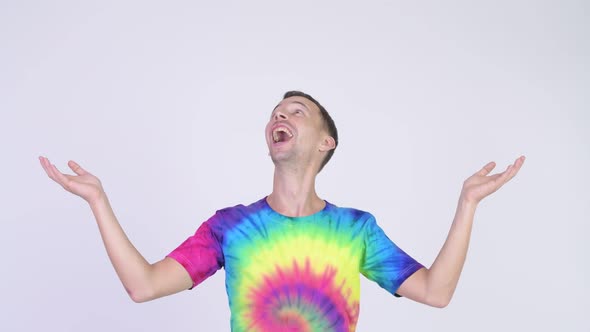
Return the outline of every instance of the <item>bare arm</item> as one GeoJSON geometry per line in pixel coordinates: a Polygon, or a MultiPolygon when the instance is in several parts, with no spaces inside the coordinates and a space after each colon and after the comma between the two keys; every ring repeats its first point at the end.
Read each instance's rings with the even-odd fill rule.
{"type": "Polygon", "coordinates": [[[81,168],[77,163],[71,161],[67,164],[77,175],[69,175],[61,173],[47,158],[40,157],[41,164],[50,178],[59,184],[66,190],[85,199],[89,204],[94,215],[109,258],[117,274],[131,298],[136,302],[142,302],[179,292],[192,286],[192,281],[187,271],[173,259],[166,258],[154,264],[148,263],[126,236],[113,211],[106,195],[98,178],[81,168]]]}
{"type": "Polygon", "coordinates": [[[456,288],[465,260],[469,244],[474,216],[477,206],[481,200],[497,190],[516,175],[526,159],[522,156],[516,160],[514,164],[508,166],[504,172],[488,176],[495,166],[492,161],[464,182],[454,219],[446,240],[430,269],[422,269],[416,272],[401,285],[397,293],[410,299],[436,307],[445,307],[450,301],[456,288]]]}

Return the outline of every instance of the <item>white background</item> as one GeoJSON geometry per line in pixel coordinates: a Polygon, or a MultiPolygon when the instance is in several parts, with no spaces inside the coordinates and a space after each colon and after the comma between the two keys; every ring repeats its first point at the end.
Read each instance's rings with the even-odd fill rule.
{"type": "Polygon", "coordinates": [[[442,310],[395,298],[363,278],[359,331],[590,331],[587,315],[590,307],[589,211],[590,127],[590,5],[585,1],[369,1],[361,2],[200,1],[95,1],[0,1],[0,140],[2,157],[1,216],[0,328],[5,331],[229,331],[229,314],[222,270],[194,290],[144,304],[135,304],[128,298],[105,254],[92,214],[84,201],[64,191],[45,175],[36,157],[44,154],[64,172],[68,160],[74,159],[102,180],[119,220],[138,249],[152,262],[164,257],[219,208],[252,202],[270,193],[273,165],[268,157],[263,131],[271,111],[286,90],[299,89],[315,96],[333,115],[341,136],[339,149],[318,178],[318,193],[333,204],[371,211],[392,240],[429,267],[446,237],[463,180],[493,159],[501,170],[523,153],[528,159],[516,178],[482,203],[477,211],[471,246],[459,286],[450,305],[442,310]]]}

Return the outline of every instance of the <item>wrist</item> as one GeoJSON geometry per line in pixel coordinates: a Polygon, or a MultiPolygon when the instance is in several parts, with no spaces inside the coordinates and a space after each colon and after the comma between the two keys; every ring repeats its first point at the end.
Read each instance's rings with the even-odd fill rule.
{"type": "Polygon", "coordinates": [[[466,198],[462,196],[460,196],[458,203],[458,209],[464,211],[470,211],[475,212],[479,202],[474,201],[466,198]]]}
{"type": "Polygon", "coordinates": [[[91,199],[87,200],[90,206],[93,210],[108,203],[108,199],[105,192],[101,191],[91,199]]]}

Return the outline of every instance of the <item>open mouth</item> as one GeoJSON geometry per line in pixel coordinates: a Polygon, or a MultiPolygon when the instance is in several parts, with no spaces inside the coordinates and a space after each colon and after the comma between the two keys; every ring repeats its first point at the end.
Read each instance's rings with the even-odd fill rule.
{"type": "Polygon", "coordinates": [[[293,135],[289,129],[285,127],[281,126],[279,126],[274,129],[272,133],[272,138],[274,143],[279,143],[289,141],[293,136],[293,135]]]}

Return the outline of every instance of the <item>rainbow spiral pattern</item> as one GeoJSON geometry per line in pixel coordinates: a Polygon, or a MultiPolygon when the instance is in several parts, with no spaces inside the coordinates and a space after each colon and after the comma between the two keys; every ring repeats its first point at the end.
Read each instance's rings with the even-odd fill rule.
{"type": "Polygon", "coordinates": [[[231,325],[232,331],[295,331],[299,332],[332,331],[354,331],[358,320],[360,293],[360,273],[393,294],[403,281],[422,266],[393,243],[378,226],[371,214],[359,210],[339,207],[327,202],[323,210],[307,217],[288,217],[275,212],[264,199],[247,206],[240,205],[221,210],[200,226],[197,232],[168,255],[184,266],[192,278],[194,287],[222,267],[226,269],[226,286],[232,318],[231,325]]]}

